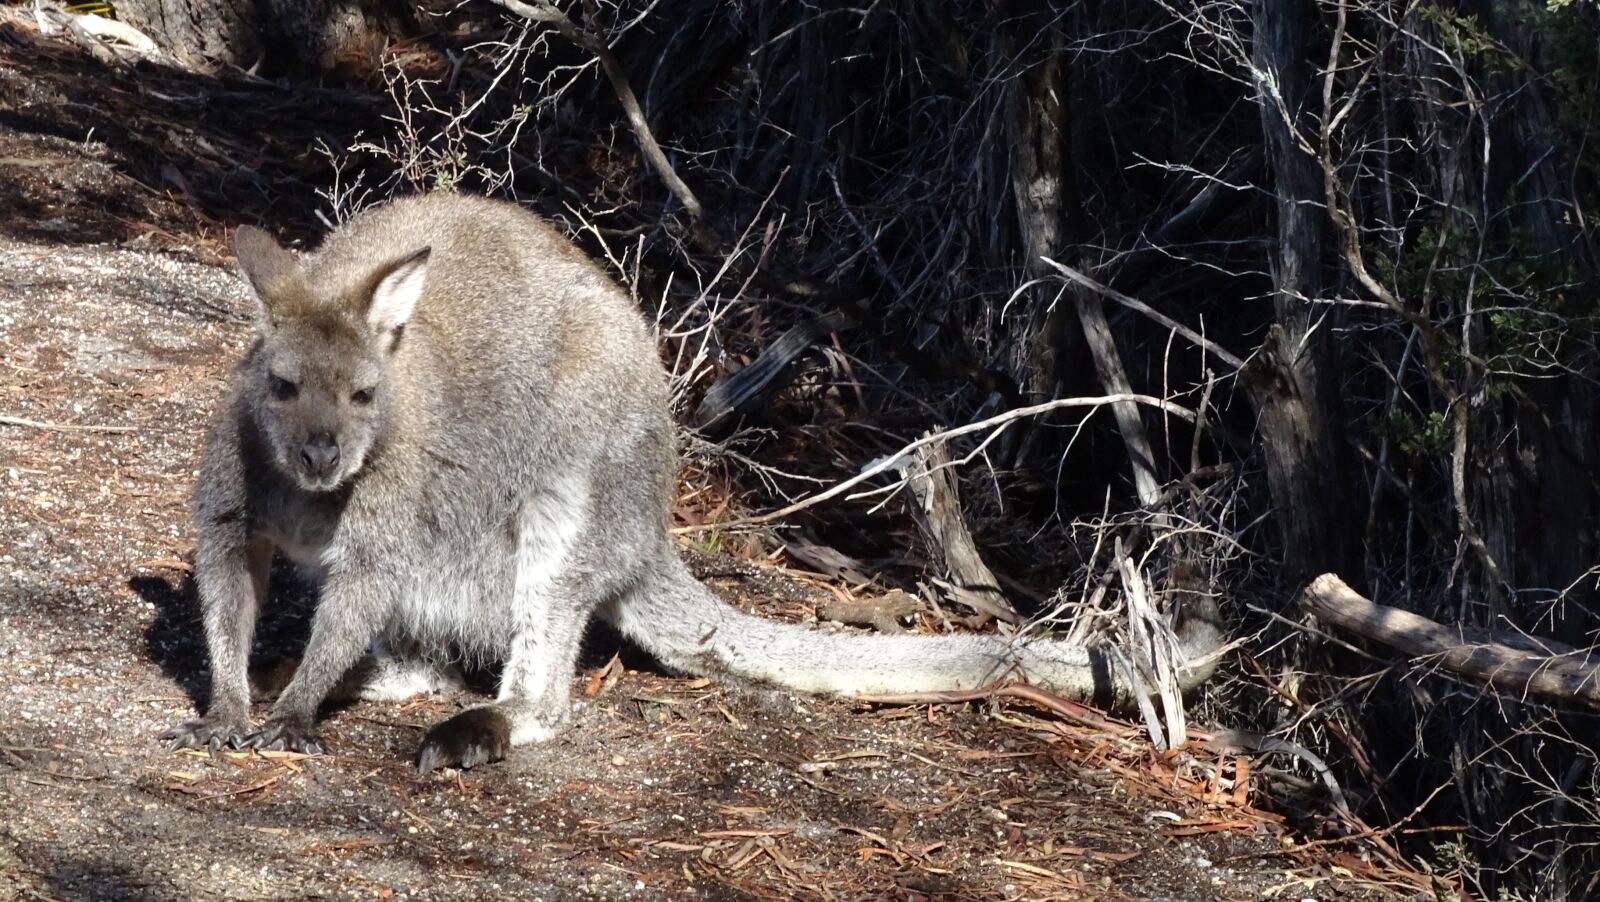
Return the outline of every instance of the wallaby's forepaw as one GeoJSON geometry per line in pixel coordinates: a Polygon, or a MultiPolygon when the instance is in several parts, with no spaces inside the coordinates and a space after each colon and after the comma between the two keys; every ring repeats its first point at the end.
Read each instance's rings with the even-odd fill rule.
{"type": "Polygon", "coordinates": [[[423,740],[416,757],[416,766],[423,775],[439,767],[457,767],[465,769],[506,758],[511,746],[511,723],[504,713],[492,707],[469,709],[434,726],[423,740]]]}
{"type": "Polygon", "coordinates": [[[294,720],[273,719],[263,724],[261,728],[246,735],[234,745],[238,748],[250,748],[265,751],[288,751],[310,755],[328,755],[329,747],[316,733],[312,725],[294,720]]]}
{"type": "Polygon", "coordinates": [[[208,748],[212,753],[225,748],[236,747],[251,728],[247,721],[207,716],[190,721],[160,733],[159,740],[168,744],[169,750],[175,751],[187,748],[208,748]]]}

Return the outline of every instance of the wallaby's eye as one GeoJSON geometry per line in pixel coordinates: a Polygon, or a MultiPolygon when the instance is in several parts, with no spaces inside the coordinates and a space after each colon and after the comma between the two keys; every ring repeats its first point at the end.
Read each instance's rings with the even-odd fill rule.
{"type": "Polygon", "coordinates": [[[370,404],[374,398],[375,388],[366,388],[353,393],[350,398],[351,402],[359,406],[365,406],[370,404]]]}
{"type": "Polygon", "coordinates": [[[288,401],[294,399],[298,393],[298,388],[296,384],[288,380],[275,375],[269,375],[269,387],[274,398],[280,401],[288,401]]]}

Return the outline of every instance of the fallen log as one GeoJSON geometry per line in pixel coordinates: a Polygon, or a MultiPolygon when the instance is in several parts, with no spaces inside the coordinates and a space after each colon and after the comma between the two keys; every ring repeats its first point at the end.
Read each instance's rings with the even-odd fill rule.
{"type": "Polygon", "coordinates": [[[1422,664],[1506,694],[1534,696],[1600,710],[1600,660],[1591,649],[1577,649],[1543,638],[1455,625],[1443,625],[1420,615],[1372,602],[1350,588],[1338,576],[1328,573],[1314,579],[1299,599],[1302,607],[1322,622],[1399,651],[1422,664]]]}

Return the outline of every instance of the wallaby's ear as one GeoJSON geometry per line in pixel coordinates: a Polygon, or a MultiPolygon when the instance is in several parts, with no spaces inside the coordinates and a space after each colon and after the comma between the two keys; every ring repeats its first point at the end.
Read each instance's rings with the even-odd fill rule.
{"type": "Polygon", "coordinates": [[[391,334],[405,325],[424,289],[431,248],[425,247],[378,272],[366,313],[367,324],[375,334],[391,334]]]}
{"type": "Polygon", "coordinates": [[[253,288],[265,314],[270,316],[272,306],[284,295],[290,292],[299,275],[299,269],[293,255],[281,246],[265,231],[246,225],[238,227],[234,237],[234,248],[241,270],[253,288]]]}

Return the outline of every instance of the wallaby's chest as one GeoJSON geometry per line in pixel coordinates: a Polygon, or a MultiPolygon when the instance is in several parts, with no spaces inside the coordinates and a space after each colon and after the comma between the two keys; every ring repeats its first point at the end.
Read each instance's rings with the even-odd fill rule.
{"type": "Polygon", "coordinates": [[[335,539],[343,506],[342,500],[294,492],[275,492],[262,497],[255,506],[255,528],[259,535],[269,541],[297,566],[314,572],[323,570],[328,563],[326,554],[335,539]]]}

